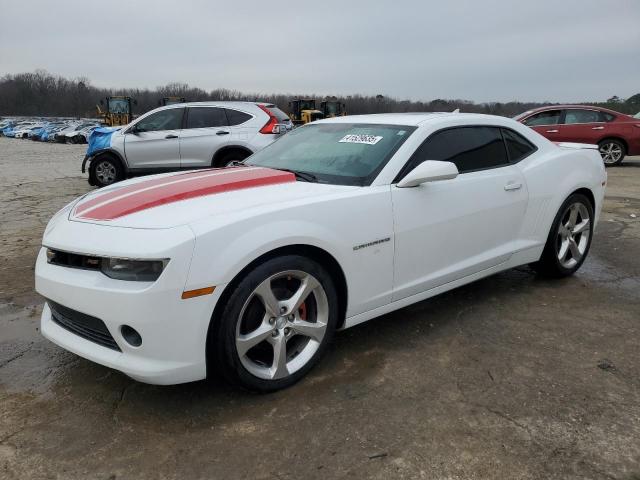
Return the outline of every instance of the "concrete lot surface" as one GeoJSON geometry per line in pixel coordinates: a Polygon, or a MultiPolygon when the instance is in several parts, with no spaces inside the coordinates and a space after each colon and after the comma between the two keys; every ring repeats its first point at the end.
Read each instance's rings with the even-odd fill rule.
{"type": "Polygon", "coordinates": [[[508,478],[640,479],[640,158],[610,169],[607,197],[589,259],[575,277],[558,281],[539,279],[527,268],[508,271],[339,333],[323,362],[307,378],[293,388],[270,395],[250,395],[230,388],[218,381],[166,387],[149,386],[64,351],[41,337],[37,324],[43,301],[33,290],[33,264],[47,219],[62,206],[90,188],[79,170],[85,147],[0,138],[0,469],[0,479],[165,479],[432,478],[453,479],[508,478]]]}

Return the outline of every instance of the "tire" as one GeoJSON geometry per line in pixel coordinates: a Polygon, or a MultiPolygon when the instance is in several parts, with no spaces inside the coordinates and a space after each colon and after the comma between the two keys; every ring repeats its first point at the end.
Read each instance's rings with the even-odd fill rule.
{"type": "Polygon", "coordinates": [[[240,162],[247,158],[249,155],[248,153],[241,150],[231,150],[226,152],[219,157],[214,159],[213,163],[213,167],[219,168],[223,168],[229,166],[235,162],[240,162]]]}
{"type": "Polygon", "coordinates": [[[540,260],[531,266],[540,274],[555,278],[560,278],[572,275],[581,267],[589,252],[593,234],[593,225],[594,213],[593,206],[587,197],[582,194],[572,194],[562,205],[554,219],[547,241],[540,260]]]}
{"type": "Polygon", "coordinates": [[[618,165],[622,162],[626,154],[626,147],[621,141],[614,139],[605,139],[598,144],[600,153],[603,159],[603,161],[606,167],[618,165]]]}
{"type": "Polygon", "coordinates": [[[119,161],[111,156],[103,155],[91,162],[90,183],[99,187],[103,187],[114,183],[123,179],[124,177],[122,166],[119,161]]]}
{"type": "Polygon", "coordinates": [[[270,392],[289,387],[306,375],[321,358],[332,338],[338,321],[338,299],[333,280],[324,268],[314,261],[300,255],[289,255],[270,259],[250,271],[236,284],[210,329],[207,344],[208,361],[230,383],[252,391],[261,392],[270,392]],[[292,300],[297,294],[301,301],[292,300]]]}

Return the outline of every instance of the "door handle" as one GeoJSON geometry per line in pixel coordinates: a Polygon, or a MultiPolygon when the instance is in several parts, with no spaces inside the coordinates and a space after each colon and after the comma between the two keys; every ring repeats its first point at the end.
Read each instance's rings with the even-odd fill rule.
{"type": "Polygon", "coordinates": [[[599,126],[595,127],[592,127],[592,130],[603,130],[604,128],[604,126],[599,126]]]}
{"type": "Polygon", "coordinates": [[[169,134],[165,136],[165,139],[173,139],[178,138],[178,135],[170,134],[169,134]]]}
{"type": "Polygon", "coordinates": [[[231,132],[225,131],[218,131],[217,130],[216,135],[227,135],[231,132]]]}
{"type": "Polygon", "coordinates": [[[557,129],[553,129],[551,130],[547,130],[546,133],[558,133],[558,130],[557,129]]]}
{"type": "Polygon", "coordinates": [[[522,187],[522,183],[517,183],[513,182],[515,183],[508,183],[508,184],[504,186],[504,190],[507,191],[511,191],[518,190],[522,187]]]}

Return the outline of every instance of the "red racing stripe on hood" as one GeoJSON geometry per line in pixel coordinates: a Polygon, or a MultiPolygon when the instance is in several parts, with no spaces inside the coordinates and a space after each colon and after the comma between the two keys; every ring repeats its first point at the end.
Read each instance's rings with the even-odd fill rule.
{"type": "MultiPolygon", "coordinates": [[[[185,172],[159,178],[153,178],[127,186],[114,188],[106,187],[104,193],[98,191],[97,195],[93,196],[88,200],[79,204],[76,208],[76,214],[79,215],[84,211],[97,205],[121,196],[127,194],[147,189],[151,187],[162,185],[175,182],[176,180],[214,175],[223,170],[222,169],[206,169],[204,170],[185,172]]],[[[227,170],[232,169],[244,168],[246,167],[228,167],[227,170]]]]}
{"type": "Polygon", "coordinates": [[[295,182],[295,175],[291,173],[259,167],[239,167],[241,168],[218,169],[205,172],[191,172],[187,174],[173,176],[161,179],[170,181],[157,182],[158,179],[139,183],[101,195],[77,206],[75,212],[78,217],[84,219],[108,221],[134,213],[166,204],[198,197],[242,189],[282,183],[295,182]]]}

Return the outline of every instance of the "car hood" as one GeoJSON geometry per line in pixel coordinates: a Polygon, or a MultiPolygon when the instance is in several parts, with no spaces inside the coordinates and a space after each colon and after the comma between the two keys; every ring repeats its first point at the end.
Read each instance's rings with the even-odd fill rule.
{"type": "Polygon", "coordinates": [[[213,217],[224,224],[236,219],[284,208],[285,204],[298,204],[316,201],[319,197],[330,196],[353,190],[360,187],[329,185],[297,181],[292,173],[260,167],[234,167],[219,169],[210,169],[145,177],[124,182],[92,192],[75,202],[69,213],[69,220],[120,227],[156,229],[169,228],[192,223],[213,217]]]}

